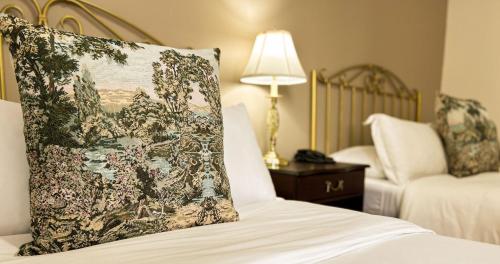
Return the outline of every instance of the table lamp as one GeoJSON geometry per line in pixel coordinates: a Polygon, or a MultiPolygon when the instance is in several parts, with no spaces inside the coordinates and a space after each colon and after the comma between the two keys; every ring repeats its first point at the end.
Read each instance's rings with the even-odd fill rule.
{"type": "Polygon", "coordinates": [[[279,97],[278,90],[278,85],[292,85],[306,83],[306,76],[296,52],[292,38],[289,32],[281,30],[269,31],[259,34],[256,38],[249,61],[240,80],[244,83],[259,85],[270,85],[270,97],[271,104],[267,118],[267,125],[269,133],[269,147],[268,151],[264,156],[264,160],[268,168],[277,168],[288,165],[288,161],[280,157],[276,151],[276,147],[279,125],[279,114],[277,108],[277,102],[279,97]]]}

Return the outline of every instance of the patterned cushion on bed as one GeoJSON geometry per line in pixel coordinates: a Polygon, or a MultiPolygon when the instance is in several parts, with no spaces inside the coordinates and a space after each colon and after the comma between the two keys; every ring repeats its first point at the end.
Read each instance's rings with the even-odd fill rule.
{"type": "Polygon", "coordinates": [[[24,118],[27,152],[31,176],[30,183],[32,230],[34,241],[21,247],[19,255],[32,255],[65,251],[131,237],[189,227],[238,220],[238,215],[233,206],[223,160],[223,134],[218,77],[218,49],[184,50],[82,36],[33,25],[12,16],[0,15],[0,29],[9,42],[20,92],[24,118]]]}
{"type": "Polygon", "coordinates": [[[448,161],[449,173],[458,177],[462,177],[488,171],[498,171],[499,163],[499,144],[497,138],[497,132],[495,124],[489,117],[484,107],[478,102],[474,100],[460,99],[445,95],[440,95],[437,100],[436,109],[437,118],[436,123],[436,128],[444,142],[448,161]]]}

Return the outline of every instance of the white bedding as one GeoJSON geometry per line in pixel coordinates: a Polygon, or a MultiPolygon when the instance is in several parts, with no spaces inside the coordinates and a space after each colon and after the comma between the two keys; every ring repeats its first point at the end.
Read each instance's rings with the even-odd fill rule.
{"type": "Polygon", "coordinates": [[[402,195],[403,195],[404,187],[396,185],[389,180],[385,179],[370,178],[366,177],[365,180],[365,189],[364,198],[363,211],[367,213],[385,216],[395,217],[399,217],[400,208],[402,195]]]}
{"type": "Polygon", "coordinates": [[[488,244],[435,235],[429,234],[417,234],[419,235],[406,236],[399,239],[391,240],[348,253],[338,257],[333,260],[321,262],[331,264],[360,264],[369,263],[384,264],[485,264],[494,263],[498,264],[500,259],[500,247],[495,245],[488,244]]]}
{"type": "Polygon", "coordinates": [[[75,263],[88,263],[91,259],[93,264],[104,263],[194,263],[309,263],[331,259],[356,249],[410,235],[421,234],[431,232],[401,220],[370,215],[337,208],[292,201],[277,200],[243,207],[240,211],[242,217],[240,222],[198,227],[134,238],[62,253],[32,257],[13,257],[20,243],[29,240],[29,236],[2,237],[0,263],[37,263],[42,264],[75,263]]]}
{"type": "Polygon", "coordinates": [[[240,222],[198,227],[134,238],[56,254],[31,257],[15,257],[18,246],[29,239],[29,235],[0,237],[0,263],[74,264],[83,263],[99,264],[104,263],[136,264],[175,263],[372,263],[375,258],[377,263],[497,263],[500,258],[500,247],[468,241],[440,237],[426,230],[399,219],[375,216],[337,208],[292,201],[277,200],[269,202],[248,205],[240,209],[241,217],[240,222]],[[465,249],[457,252],[452,249],[465,249]]]}
{"type": "Polygon", "coordinates": [[[491,172],[459,179],[450,175],[439,175],[421,178],[412,182],[406,186],[400,214],[401,218],[433,230],[439,234],[491,243],[500,244],[500,173],[491,172]]]}

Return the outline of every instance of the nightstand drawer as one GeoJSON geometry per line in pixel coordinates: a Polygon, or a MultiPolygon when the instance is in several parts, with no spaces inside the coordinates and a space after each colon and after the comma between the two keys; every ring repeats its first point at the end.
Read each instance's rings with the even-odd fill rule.
{"type": "Polygon", "coordinates": [[[333,206],[354,210],[361,211],[363,207],[364,185],[364,171],[367,165],[357,164],[338,163],[332,164],[320,164],[291,162],[288,166],[277,169],[270,169],[271,176],[278,196],[287,199],[304,201],[333,206]]]}
{"type": "Polygon", "coordinates": [[[298,181],[297,192],[297,198],[300,200],[312,201],[317,200],[321,200],[363,193],[364,189],[364,171],[356,171],[354,172],[346,173],[313,175],[305,177],[301,177],[298,181]]]}

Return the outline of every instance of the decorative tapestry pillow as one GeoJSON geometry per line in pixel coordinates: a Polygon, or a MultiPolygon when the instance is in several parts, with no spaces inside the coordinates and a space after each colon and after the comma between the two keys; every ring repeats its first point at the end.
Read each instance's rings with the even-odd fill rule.
{"type": "Polygon", "coordinates": [[[218,74],[219,49],[187,50],[76,35],[40,26],[34,26],[23,20],[0,13],[0,29],[7,40],[13,57],[23,112],[28,161],[30,168],[31,225],[33,241],[21,247],[19,255],[32,255],[60,252],[131,237],[189,227],[238,220],[238,215],[233,206],[229,184],[223,161],[223,133],[218,74]]]}
{"type": "Polygon", "coordinates": [[[467,99],[460,99],[442,94],[438,96],[436,103],[436,128],[444,143],[445,148],[448,161],[449,173],[457,177],[463,177],[487,171],[498,171],[499,163],[499,144],[497,138],[497,132],[495,123],[490,119],[486,110],[478,101],[467,99]]]}

